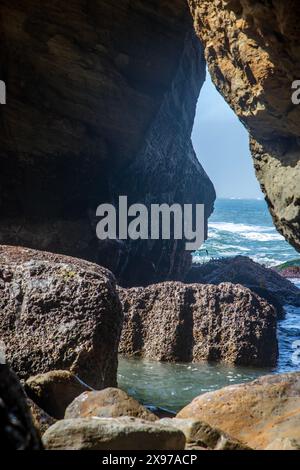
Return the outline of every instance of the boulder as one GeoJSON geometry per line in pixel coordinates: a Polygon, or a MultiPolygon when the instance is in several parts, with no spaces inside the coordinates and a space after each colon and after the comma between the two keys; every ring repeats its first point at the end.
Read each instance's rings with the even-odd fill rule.
{"type": "Polygon", "coordinates": [[[262,450],[268,448],[283,447],[289,447],[292,442],[294,447],[300,445],[300,372],[288,374],[267,376],[250,383],[226,387],[218,391],[207,393],[197,398],[177,415],[177,418],[184,419],[190,418],[203,420],[211,426],[219,429],[254,449],[262,450]]]}
{"type": "Polygon", "coordinates": [[[25,384],[25,390],[29,398],[30,398],[41,408],[51,416],[57,419],[62,419],[67,407],[73,400],[84,392],[91,389],[76,376],[68,371],[52,371],[47,373],[32,377],[27,380],[25,384]]]}
{"type": "Polygon", "coordinates": [[[84,392],[73,401],[67,408],[65,414],[65,419],[97,417],[104,418],[114,418],[128,416],[143,419],[149,421],[155,421],[159,418],[145,408],[134,399],[126,394],[124,391],[114,388],[108,388],[104,390],[92,392],[84,392]]]}
{"type": "Polygon", "coordinates": [[[69,370],[89,385],[98,389],[116,385],[117,363],[117,352],[123,317],[113,275],[105,269],[87,262],[67,257],[15,247],[0,247],[0,335],[6,345],[7,362],[12,366],[19,377],[25,380],[34,375],[55,370],[69,370]]]}
{"type": "Polygon", "coordinates": [[[217,429],[212,427],[206,423],[193,419],[177,419],[175,418],[171,419],[165,418],[167,419],[159,420],[160,424],[164,424],[168,426],[173,426],[183,432],[186,438],[186,443],[189,449],[202,448],[212,450],[250,450],[250,448],[223,432],[217,429]]]}
{"type": "Polygon", "coordinates": [[[234,258],[213,260],[208,263],[193,266],[186,279],[187,282],[193,283],[197,282],[207,284],[212,284],[217,285],[224,282],[230,282],[234,284],[240,284],[250,289],[274,305],[280,315],[282,306],[289,304],[300,307],[300,289],[287,279],[285,279],[277,272],[273,269],[267,268],[251,260],[250,258],[242,256],[238,256],[234,258]]]}
{"type": "Polygon", "coordinates": [[[24,392],[15,374],[10,370],[8,366],[4,364],[0,364],[0,436],[1,448],[8,451],[17,450],[42,450],[42,445],[37,430],[34,425],[26,399],[24,392]]]}
{"type": "Polygon", "coordinates": [[[173,282],[169,282],[143,288],[118,289],[124,312],[124,324],[119,349],[120,353],[128,357],[137,356],[159,361],[182,362],[218,361],[232,364],[258,366],[275,366],[278,355],[278,349],[276,333],[276,313],[273,307],[248,289],[238,285],[229,284],[213,285],[189,285],[173,282]]]}
{"type": "Polygon", "coordinates": [[[183,450],[185,446],[185,436],[180,430],[155,423],[134,418],[120,418],[110,419],[93,417],[95,418],[82,418],[65,420],[59,421],[46,431],[43,437],[43,442],[47,450],[108,450],[112,451],[131,450],[183,450]]]}

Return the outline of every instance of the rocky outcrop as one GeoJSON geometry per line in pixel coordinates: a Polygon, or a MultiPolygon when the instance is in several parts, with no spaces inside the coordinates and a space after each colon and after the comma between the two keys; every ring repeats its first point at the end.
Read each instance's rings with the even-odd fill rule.
{"type": "Polygon", "coordinates": [[[67,408],[65,414],[65,419],[84,418],[96,417],[103,418],[115,418],[127,416],[143,419],[149,421],[156,421],[158,418],[140,404],[133,398],[129,396],[122,390],[115,388],[108,388],[104,390],[92,392],[85,392],[75,399],[67,408]]]}
{"type": "Polygon", "coordinates": [[[205,48],[205,54],[213,81],[226,100],[250,132],[251,147],[256,171],[277,228],[296,249],[300,250],[300,114],[300,106],[292,103],[292,83],[300,77],[299,45],[300,29],[299,23],[300,13],[300,4],[295,0],[280,1],[236,0],[189,0],[196,31],[205,48]]]}
{"type": "Polygon", "coordinates": [[[189,418],[200,419],[228,433],[233,437],[243,442],[252,448],[262,450],[268,447],[284,450],[289,442],[289,448],[293,442],[294,448],[300,445],[300,373],[277,375],[263,377],[251,383],[227,387],[218,391],[204,394],[196,399],[178,414],[178,418],[185,419],[189,418]]]}
{"type": "Polygon", "coordinates": [[[246,257],[239,256],[234,258],[214,260],[201,265],[194,265],[186,278],[187,282],[195,283],[196,282],[207,284],[213,284],[217,285],[224,282],[230,282],[234,284],[240,284],[250,289],[274,305],[280,314],[282,307],[288,304],[300,306],[300,290],[291,282],[284,278],[273,269],[266,268],[246,257]]]}
{"type": "Polygon", "coordinates": [[[186,438],[187,448],[191,450],[194,449],[201,448],[209,450],[214,450],[233,451],[250,450],[250,448],[223,432],[217,429],[212,427],[206,423],[193,419],[178,419],[175,418],[171,419],[166,419],[160,420],[160,424],[165,424],[169,426],[173,426],[183,432],[186,438]]]}
{"type": "Polygon", "coordinates": [[[120,297],[124,311],[124,323],[119,350],[122,355],[143,357],[160,361],[180,362],[219,361],[233,364],[257,366],[272,366],[276,364],[278,353],[276,333],[276,313],[273,307],[248,289],[238,285],[222,284],[218,286],[208,285],[188,285],[170,282],[144,288],[120,289],[120,297]]]}
{"type": "Polygon", "coordinates": [[[69,370],[89,385],[99,389],[116,384],[118,342],[123,319],[121,308],[112,274],[103,268],[82,261],[20,248],[2,247],[0,251],[0,336],[6,346],[7,359],[21,379],[27,379],[32,375],[48,372],[52,370],[69,370]]]}
{"type": "Polygon", "coordinates": [[[91,389],[73,374],[68,371],[52,371],[47,373],[32,377],[27,380],[25,384],[25,390],[29,398],[30,398],[41,408],[51,416],[57,419],[62,419],[69,404],[73,402],[73,400],[84,392],[91,389]]]}
{"type": "Polygon", "coordinates": [[[64,420],[58,422],[46,431],[43,437],[43,442],[47,450],[108,450],[112,451],[117,450],[183,450],[185,446],[185,437],[183,433],[173,427],[158,424],[134,418],[120,418],[116,419],[94,418],[80,418],[76,419],[64,420]]]}
{"type": "Polygon", "coordinates": [[[36,429],[33,423],[24,392],[15,374],[11,371],[7,365],[0,364],[0,436],[1,448],[7,451],[20,450],[41,450],[42,446],[36,429]]]}
{"type": "Polygon", "coordinates": [[[132,202],[205,203],[207,217],[212,210],[215,195],[212,184],[196,159],[191,143],[191,134],[197,99],[205,76],[205,64],[202,48],[195,35],[186,0],[154,0],[145,3],[138,0],[87,2],[83,0],[56,5],[49,0],[39,2],[28,0],[25,7],[16,0],[1,0],[1,6],[0,79],[7,83],[7,105],[1,106],[0,197],[1,222],[0,227],[0,244],[18,245],[81,257],[109,267],[125,285],[136,285],[143,271],[143,282],[182,278],[191,263],[191,257],[178,242],[135,243],[101,242],[96,237],[96,207],[102,203],[117,203],[118,196],[126,194],[132,202]]]}

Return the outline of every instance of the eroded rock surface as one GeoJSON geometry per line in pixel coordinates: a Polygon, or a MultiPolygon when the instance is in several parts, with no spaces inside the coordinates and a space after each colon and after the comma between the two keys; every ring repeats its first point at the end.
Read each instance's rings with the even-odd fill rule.
{"type": "Polygon", "coordinates": [[[90,386],[100,389],[109,386],[116,385],[118,343],[123,319],[121,308],[112,274],[105,269],[86,262],[21,248],[1,247],[0,252],[0,336],[6,346],[7,362],[12,366],[19,377],[26,380],[33,375],[48,372],[52,370],[69,370],[90,386]]]}
{"type": "Polygon", "coordinates": [[[86,391],[91,390],[91,388],[89,387],[76,376],[68,371],[53,371],[46,373],[31,377],[25,382],[25,390],[29,398],[30,398],[41,408],[51,416],[57,419],[62,419],[69,404],[77,397],[86,391]]]}
{"type": "Polygon", "coordinates": [[[1,0],[0,79],[7,83],[7,105],[1,107],[0,196],[0,243],[23,246],[81,257],[109,267],[125,285],[135,285],[140,281],[146,283],[169,279],[181,279],[189,268],[191,257],[181,244],[173,241],[153,244],[101,243],[96,236],[96,208],[102,203],[117,203],[119,195],[127,195],[131,202],[205,203],[207,218],[212,210],[215,194],[212,184],[196,159],[191,142],[191,135],[197,99],[205,77],[203,50],[195,35],[188,6],[185,0],[154,0],[147,2],[136,0],[120,0],[88,2],[81,0],[57,4],[49,0],[39,2],[28,0],[24,6],[17,0],[1,0]]]}
{"type": "Polygon", "coordinates": [[[121,390],[116,388],[108,388],[104,390],[92,392],[86,392],[77,397],[67,408],[65,414],[65,419],[84,418],[96,417],[103,418],[114,418],[128,416],[143,419],[149,421],[156,421],[158,418],[152,413],[142,406],[141,404],[121,390]]]}
{"type": "Polygon", "coordinates": [[[205,48],[205,53],[212,78],[218,89],[238,116],[250,131],[251,145],[255,168],[277,228],[296,249],[300,249],[300,113],[300,106],[292,103],[292,83],[300,77],[299,43],[300,33],[300,3],[296,0],[276,1],[240,0],[188,0],[194,18],[196,31],[205,48]]]}
{"type": "Polygon", "coordinates": [[[185,446],[185,436],[180,430],[170,427],[134,418],[117,418],[113,419],[97,418],[78,418],[76,419],[61,420],[47,430],[43,437],[43,442],[46,449],[51,450],[157,450],[183,450],[185,446]]]}
{"type": "Polygon", "coordinates": [[[120,289],[119,293],[124,312],[124,323],[119,350],[125,356],[138,356],[160,361],[180,362],[219,361],[234,364],[257,366],[276,365],[278,350],[276,334],[276,311],[271,305],[248,289],[241,286],[227,283],[216,286],[195,284],[191,285],[170,282],[144,288],[120,289]]]}
{"type": "Polygon", "coordinates": [[[284,450],[293,446],[295,450],[300,444],[300,373],[290,373],[292,374],[276,375],[263,377],[251,383],[231,386],[214,392],[207,393],[197,398],[177,415],[178,418],[188,418],[201,419],[209,424],[222,430],[253,448],[262,450],[268,447],[275,449],[284,450]]]}
{"type": "Polygon", "coordinates": [[[213,260],[208,263],[193,266],[186,279],[189,282],[193,283],[197,282],[207,284],[219,284],[223,282],[230,282],[236,284],[240,284],[250,289],[274,305],[280,313],[283,306],[288,304],[300,306],[300,290],[291,282],[283,277],[273,269],[266,268],[246,257],[239,256],[234,258],[226,259],[213,260]]]}

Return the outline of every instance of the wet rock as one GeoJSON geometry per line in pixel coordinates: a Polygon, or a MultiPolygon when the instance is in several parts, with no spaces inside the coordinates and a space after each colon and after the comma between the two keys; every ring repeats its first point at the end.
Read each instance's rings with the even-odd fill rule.
{"type": "Polygon", "coordinates": [[[157,450],[183,450],[185,446],[185,437],[183,433],[173,427],[169,427],[155,423],[134,418],[117,418],[113,419],[97,418],[83,418],[64,420],[58,422],[46,431],[43,437],[43,442],[46,449],[53,450],[157,450]]]}
{"type": "Polygon", "coordinates": [[[39,432],[40,436],[41,436],[45,433],[48,428],[55,424],[56,420],[52,417],[50,416],[35,403],[30,399],[28,397],[27,401],[32,417],[34,425],[39,432]]]}
{"type": "Polygon", "coordinates": [[[137,356],[159,361],[184,362],[219,361],[233,364],[259,366],[276,365],[278,350],[276,331],[276,313],[273,307],[248,289],[239,285],[227,284],[215,285],[186,284],[170,282],[144,288],[120,289],[119,292],[125,315],[124,324],[119,349],[120,353],[128,357],[137,356]]]}
{"type": "Polygon", "coordinates": [[[218,391],[207,393],[197,398],[190,404],[178,413],[177,417],[181,419],[200,419],[206,422],[211,426],[219,429],[254,449],[262,450],[270,447],[289,447],[292,441],[294,446],[300,443],[300,372],[288,374],[267,376],[250,383],[227,387],[218,391]]]}
{"type": "Polygon", "coordinates": [[[134,399],[121,390],[114,388],[108,388],[104,390],[95,392],[85,392],[75,399],[68,407],[65,414],[65,419],[84,418],[96,417],[105,418],[115,418],[125,416],[140,418],[149,421],[156,421],[158,418],[152,413],[145,408],[134,399]]]}
{"type": "Polygon", "coordinates": [[[112,274],[103,268],[86,262],[58,255],[12,247],[0,247],[0,334],[6,346],[7,362],[12,366],[19,377],[25,380],[34,375],[55,370],[69,370],[89,385],[99,389],[116,384],[117,364],[117,350],[123,317],[112,274]]]}
{"type": "Polygon", "coordinates": [[[230,282],[236,284],[240,284],[250,289],[274,305],[281,317],[283,313],[282,307],[288,304],[300,306],[300,290],[291,282],[283,277],[273,269],[267,268],[251,260],[250,258],[242,256],[238,256],[234,258],[215,260],[209,262],[201,265],[195,265],[187,276],[187,282],[195,283],[196,282],[207,284],[213,284],[217,285],[223,282],[230,282]]]}
{"type": "Polygon", "coordinates": [[[42,445],[37,430],[34,425],[24,392],[15,374],[11,371],[7,365],[0,364],[0,435],[1,449],[10,450],[42,450],[42,445]]]}
{"type": "Polygon", "coordinates": [[[66,408],[73,400],[84,392],[91,389],[75,375],[67,371],[53,371],[27,379],[25,385],[25,390],[29,398],[30,398],[41,408],[51,416],[57,419],[62,419],[64,416],[66,408]]]}
{"type": "Polygon", "coordinates": [[[225,433],[201,421],[198,421],[194,419],[178,419],[175,418],[171,419],[166,419],[160,420],[160,424],[165,424],[169,426],[173,426],[183,432],[186,438],[187,447],[190,449],[204,448],[212,450],[250,450],[248,447],[225,433]]]}

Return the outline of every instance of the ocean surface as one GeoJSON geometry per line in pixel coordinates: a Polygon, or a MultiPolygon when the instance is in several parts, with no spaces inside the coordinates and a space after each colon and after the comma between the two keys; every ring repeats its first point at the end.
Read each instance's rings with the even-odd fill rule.
{"type": "MultiPolygon", "coordinates": [[[[145,360],[120,358],[118,379],[120,387],[143,403],[160,407],[176,412],[187,404],[198,395],[229,385],[251,381],[262,375],[295,371],[300,369],[300,354],[296,355],[295,343],[300,340],[300,309],[290,306],[286,306],[286,317],[278,323],[278,336],[280,352],[277,368],[260,369],[228,366],[219,364],[175,364],[159,363],[145,360]]],[[[201,263],[213,258],[228,257],[239,255],[249,256],[256,261],[267,266],[273,266],[291,260],[300,258],[299,254],[293,249],[275,229],[265,201],[259,200],[220,200],[216,202],[215,211],[209,222],[209,239],[201,249],[194,254],[194,262],[201,263]]],[[[292,280],[300,289],[300,280],[292,280]]]]}

